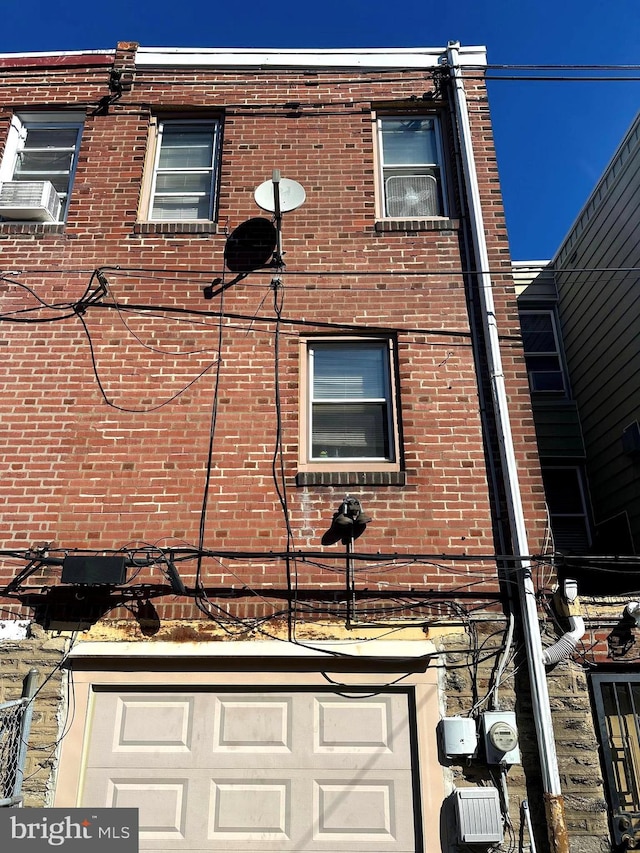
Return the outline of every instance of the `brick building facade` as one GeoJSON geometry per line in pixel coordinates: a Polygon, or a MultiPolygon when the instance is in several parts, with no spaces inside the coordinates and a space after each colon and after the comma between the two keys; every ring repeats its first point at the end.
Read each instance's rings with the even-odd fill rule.
{"type": "MultiPolygon", "coordinates": [[[[14,195],[0,196],[2,417],[0,497],[3,521],[0,572],[9,651],[0,674],[0,702],[19,693],[20,675],[36,661],[43,678],[24,787],[26,805],[139,805],[146,847],[206,843],[213,849],[341,849],[355,840],[362,850],[450,849],[461,830],[451,803],[457,786],[483,785],[499,790],[506,843],[518,837],[523,799],[530,799],[540,850],[547,842],[520,629],[510,638],[518,586],[485,349],[485,333],[450,72],[445,51],[160,51],[120,42],[115,52],[2,57],[1,179],[14,195]],[[437,737],[439,719],[457,714],[478,719],[489,709],[517,710],[522,758],[506,774],[486,763],[481,736],[478,757],[444,756],[437,737]],[[34,215],[17,207],[24,182],[56,189],[34,215]],[[273,192],[273,169],[282,175],[283,216],[258,208],[253,191],[273,192]]],[[[546,518],[483,72],[484,49],[460,49],[523,513],[542,589],[553,571],[545,555],[546,518]]],[[[589,794],[569,806],[581,850],[604,839],[596,768],[589,794]]]]}

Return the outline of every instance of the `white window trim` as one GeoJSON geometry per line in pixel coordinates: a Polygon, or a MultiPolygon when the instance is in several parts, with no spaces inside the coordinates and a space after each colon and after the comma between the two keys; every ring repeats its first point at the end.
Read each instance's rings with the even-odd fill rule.
{"type": "Polygon", "coordinates": [[[182,119],[178,117],[163,119],[156,119],[152,121],[151,132],[149,139],[148,155],[145,167],[148,177],[143,188],[143,195],[141,201],[141,221],[157,223],[199,223],[216,221],[218,197],[218,183],[220,152],[220,134],[221,128],[219,119],[215,118],[205,119],[182,119]],[[155,197],[163,132],[165,125],[172,124],[199,126],[213,128],[213,147],[211,171],[211,191],[208,218],[180,219],[168,219],[154,218],[152,215],[155,197]]]}
{"type": "Polygon", "coordinates": [[[395,367],[397,355],[395,342],[392,337],[380,336],[370,336],[324,337],[320,336],[300,339],[300,395],[299,406],[300,418],[298,471],[303,472],[400,472],[400,455],[398,398],[395,367]],[[333,343],[347,345],[364,342],[383,343],[387,345],[387,375],[384,382],[388,384],[388,436],[391,458],[353,457],[338,460],[334,458],[323,459],[311,457],[312,437],[311,438],[312,422],[311,414],[312,394],[311,350],[314,344],[333,343]]]}
{"type": "Polygon", "coordinates": [[[21,111],[13,114],[2,159],[0,163],[0,182],[13,180],[18,155],[26,138],[26,131],[29,126],[40,126],[50,128],[66,129],[76,127],[77,133],[74,155],[72,161],[67,191],[63,207],[63,216],[55,222],[45,223],[39,223],[46,225],[55,225],[66,221],[78,162],[83,129],[86,117],[85,113],[79,112],[25,112],[21,111]]]}
{"type": "MultiPolygon", "coordinates": [[[[422,221],[445,220],[449,218],[451,214],[449,202],[441,120],[437,113],[421,113],[399,112],[393,113],[374,114],[374,130],[376,142],[375,149],[376,211],[376,218],[380,220],[399,221],[422,221]],[[439,171],[439,191],[442,204],[442,213],[435,215],[414,217],[410,216],[395,217],[387,215],[386,209],[385,172],[382,138],[382,124],[385,120],[404,119],[404,118],[427,119],[434,121],[435,129],[435,139],[438,158],[438,163],[434,164],[439,171]]],[[[416,169],[427,168],[432,164],[415,164],[416,169]]]]}

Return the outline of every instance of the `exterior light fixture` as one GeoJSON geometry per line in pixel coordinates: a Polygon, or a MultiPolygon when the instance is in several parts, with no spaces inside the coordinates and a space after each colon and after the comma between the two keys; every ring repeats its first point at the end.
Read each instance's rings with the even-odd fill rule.
{"type": "Polygon", "coordinates": [[[323,545],[331,545],[341,541],[344,545],[348,545],[363,533],[367,524],[371,522],[372,518],[364,513],[360,501],[356,498],[347,495],[334,514],[330,528],[323,535],[321,541],[323,545]]]}
{"type": "Polygon", "coordinates": [[[640,627],[640,601],[632,601],[626,604],[624,614],[634,620],[636,627],[640,627]]]}

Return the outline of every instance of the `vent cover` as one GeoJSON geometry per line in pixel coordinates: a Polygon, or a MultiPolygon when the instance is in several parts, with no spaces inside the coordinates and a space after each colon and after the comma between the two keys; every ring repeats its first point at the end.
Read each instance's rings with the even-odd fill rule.
{"type": "Polygon", "coordinates": [[[469,787],[455,789],[455,796],[456,812],[460,842],[470,844],[491,844],[502,842],[504,837],[498,790],[494,788],[469,787]]]}
{"type": "Polygon", "coordinates": [[[60,220],[61,206],[60,198],[53,185],[50,181],[9,181],[0,183],[0,216],[6,219],[46,222],[55,222],[60,220]]]}
{"type": "Polygon", "coordinates": [[[387,216],[411,218],[439,215],[438,188],[437,179],[432,175],[403,175],[388,177],[385,181],[387,216]]]}

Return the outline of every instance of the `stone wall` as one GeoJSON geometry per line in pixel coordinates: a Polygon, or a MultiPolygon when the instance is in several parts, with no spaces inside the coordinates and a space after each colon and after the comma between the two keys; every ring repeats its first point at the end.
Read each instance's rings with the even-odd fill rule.
{"type": "Polygon", "coordinates": [[[34,707],[23,784],[24,805],[34,807],[51,806],[52,778],[60,733],[64,728],[64,715],[66,708],[64,679],[61,668],[68,642],[64,637],[51,635],[32,622],[26,637],[0,640],[0,653],[2,660],[0,671],[0,703],[20,698],[27,673],[33,668],[38,670],[37,690],[34,700],[34,707]]]}
{"type": "MultiPolygon", "coordinates": [[[[579,663],[568,659],[548,672],[548,684],[567,828],[572,853],[601,853],[612,850],[599,753],[585,671],[579,663]]],[[[499,709],[516,711],[522,764],[510,766],[506,775],[512,838],[520,836],[523,800],[528,802],[535,834],[535,843],[538,853],[549,851],[546,829],[540,769],[531,702],[526,658],[516,631],[515,654],[505,670],[505,676],[499,691],[499,709]]],[[[444,677],[446,716],[468,715],[471,708],[483,699],[493,683],[496,665],[505,636],[506,623],[498,621],[477,625],[477,644],[483,649],[480,655],[474,654],[468,634],[450,635],[442,639],[442,647],[447,651],[444,677]]],[[[485,764],[481,745],[478,757],[464,763],[449,765],[452,785],[499,785],[499,768],[485,764]]],[[[489,699],[477,706],[477,714],[491,707],[489,699]]],[[[525,826],[524,834],[525,844],[529,843],[525,826]]]]}

